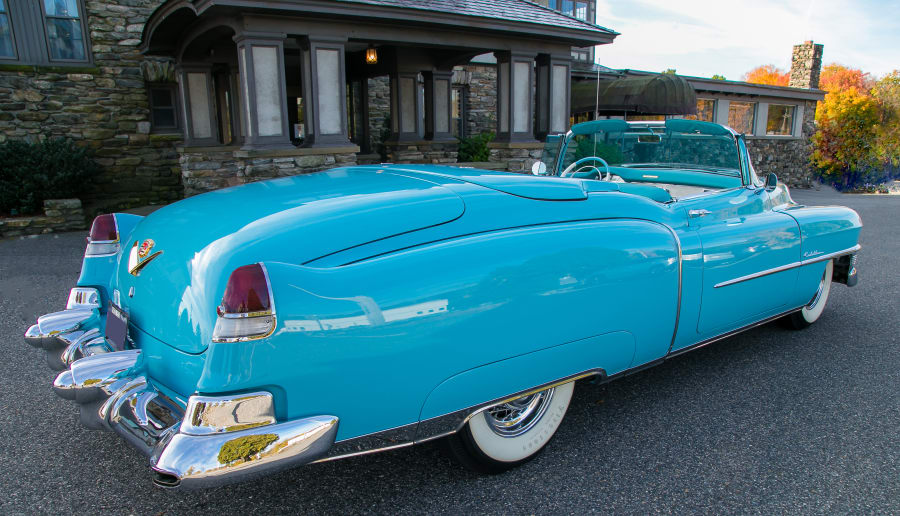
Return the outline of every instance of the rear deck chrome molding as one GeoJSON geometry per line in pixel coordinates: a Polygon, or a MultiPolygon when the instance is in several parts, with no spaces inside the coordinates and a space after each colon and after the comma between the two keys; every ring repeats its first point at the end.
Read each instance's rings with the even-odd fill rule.
{"type": "Polygon", "coordinates": [[[861,245],[858,244],[850,248],[839,251],[816,256],[816,257],[791,263],[777,267],[761,271],[729,280],[716,284],[713,288],[719,288],[735,284],[784,271],[824,261],[846,255],[856,253],[861,249],[861,245]]]}

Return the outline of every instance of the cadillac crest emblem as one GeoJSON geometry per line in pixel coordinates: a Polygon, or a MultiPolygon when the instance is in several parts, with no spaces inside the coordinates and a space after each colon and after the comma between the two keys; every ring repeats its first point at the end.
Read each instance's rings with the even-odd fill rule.
{"type": "Polygon", "coordinates": [[[128,266],[129,273],[134,276],[138,276],[143,268],[151,261],[160,255],[163,251],[158,251],[152,254],[150,254],[155,244],[153,240],[148,238],[141,242],[135,241],[129,253],[128,266]]]}

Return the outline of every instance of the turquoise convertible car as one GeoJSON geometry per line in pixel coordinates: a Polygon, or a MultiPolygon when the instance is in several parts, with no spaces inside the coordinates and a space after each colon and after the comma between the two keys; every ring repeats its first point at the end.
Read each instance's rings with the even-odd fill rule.
{"type": "Polygon", "coordinates": [[[64,311],[42,316],[25,334],[26,341],[45,350],[49,364],[60,371],[53,390],[78,404],[83,425],[115,431],[149,457],[155,484],[165,487],[211,487],[299,465],[408,446],[441,437],[462,464],[486,473],[503,471],[533,458],[553,436],[566,412],[577,379],[608,381],[779,317],[795,329],[805,327],[821,317],[833,283],[855,284],[860,218],[850,208],[798,206],[772,173],[762,181],[752,168],[743,137],[720,125],[686,120],[646,123],[607,120],[578,124],[567,134],[548,138],[546,155],[530,175],[426,165],[357,166],[255,183],[199,195],[165,207],[144,218],[121,213],[97,216],[90,233],[81,274],[64,311]]]}

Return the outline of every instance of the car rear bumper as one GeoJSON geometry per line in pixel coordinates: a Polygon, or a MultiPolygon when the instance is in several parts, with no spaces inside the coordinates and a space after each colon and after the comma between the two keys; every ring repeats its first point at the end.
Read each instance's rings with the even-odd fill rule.
{"type": "MultiPolygon", "coordinates": [[[[338,417],[325,415],[280,422],[273,418],[267,423],[229,427],[231,431],[212,430],[196,435],[196,424],[184,424],[186,405],[184,401],[165,395],[146,375],[140,350],[110,351],[95,324],[98,318],[95,310],[68,310],[44,316],[25,333],[27,343],[46,349],[49,364],[63,370],[56,378],[52,387],[58,395],[79,404],[81,423],[88,428],[114,431],[149,458],[155,484],[161,487],[206,488],[249,479],[311,462],[324,456],[334,444],[338,425],[338,417]],[[76,352],[64,353],[70,348],[80,350],[76,352]],[[90,346],[83,345],[98,340],[90,346]]],[[[207,397],[205,403],[229,402],[236,396],[207,397]]]]}

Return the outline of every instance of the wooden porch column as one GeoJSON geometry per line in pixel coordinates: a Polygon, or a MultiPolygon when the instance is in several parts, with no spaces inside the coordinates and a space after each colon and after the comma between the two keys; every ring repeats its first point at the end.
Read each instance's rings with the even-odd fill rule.
{"type": "Polygon", "coordinates": [[[303,41],[302,66],[301,73],[303,88],[305,123],[307,132],[304,147],[350,146],[346,97],[345,52],[346,38],[318,36],[309,36],[303,41]]]}
{"type": "Polygon", "coordinates": [[[425,105],[425,138],[433,140],[453,140],[451,124],[451,118],[452,70],[448,71],[433,71],[423,72],[424,79],[425,105]]]}
{"type": "Polygon", "coordinates": [[[211,64],[185,64],[177,65],[176,70],[183,105],[181,110],[185,121],[185,145],[190,146],[218,145],[218,134],[214,104],[214,94],[211,64]]]}
{"type": "Polygon", "coordinates": [[[571,86],[570,72],[571,66],[571,55],[562,56],[546,54],[540,54],[537,59],[537,76],[536,87],[537,109],[536,118],[537,136],[541,141],[549,134],[565,133],[569,129],[571,86]]]}
{"type": "Polygon", "coordinates": [[[244,138],[244,147],[249,149],[291,146],[288,124],[287,106],[285,86],[283,43],[286,34],[266,33],[242,33],[234,37],[237,47],[240,74],[242,131],[244,138]]]}
{"type": "Polygon", "coordinates": [[[533,112],[534,100],[533,75],[535,54],[503,51],[495,53],[498,65],[497,132],[497,142],[535,142],[534,135],[533,112]]]}
{"type": "Polygon", "coordinates": [[[416,141],[420,140],[420,124],[421,114],[419,110],[418,93],[418,72],[394,70],[390,75],[391,114],[392,136],[389,141],[400,142],[416,141]]]}

